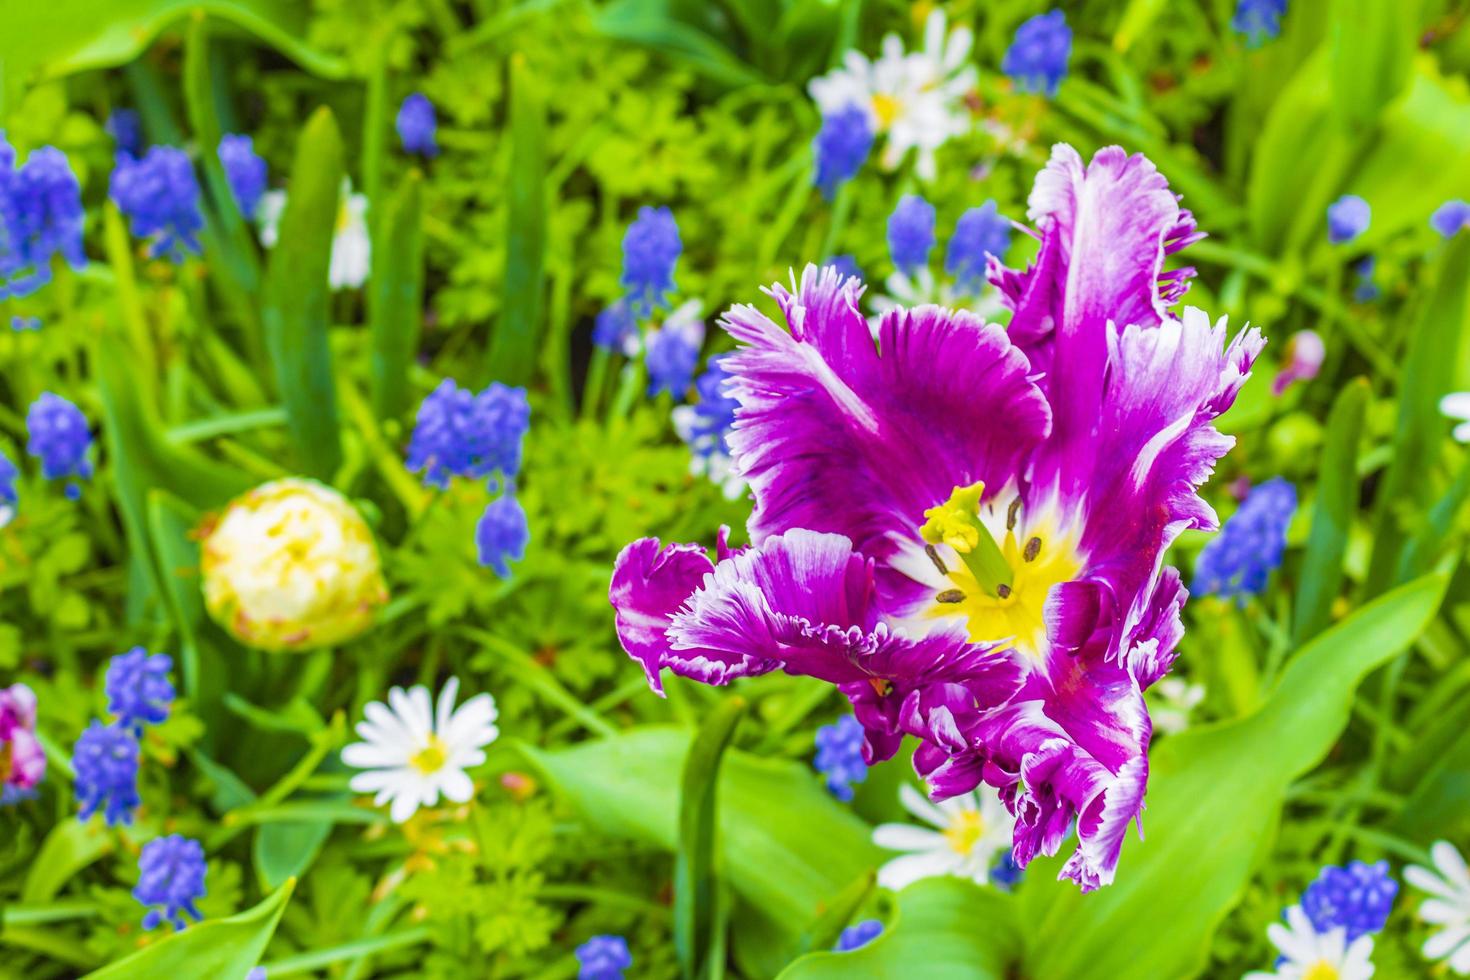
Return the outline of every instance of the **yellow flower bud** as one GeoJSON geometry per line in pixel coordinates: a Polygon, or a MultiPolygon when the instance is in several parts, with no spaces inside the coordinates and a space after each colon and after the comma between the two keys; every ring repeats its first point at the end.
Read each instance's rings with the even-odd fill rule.
{"type": "Polygon", "coordinates": [[[364,631],[388,597],[372,532],[358,511],[339,492],[309,479],[289,478],[264,484],[235,499],[217,519],[204,527],[201,547],[204,600],[211,617],[244,644],[264,650],[305,650],[341,643],[364,631]]]}

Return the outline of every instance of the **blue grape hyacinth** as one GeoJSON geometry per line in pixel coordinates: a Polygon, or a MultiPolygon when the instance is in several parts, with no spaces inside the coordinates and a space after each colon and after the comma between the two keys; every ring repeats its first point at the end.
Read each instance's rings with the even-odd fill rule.
{"type": "Polygon", "coordinates": [[[1461,230],[1470,225],[1470,203],[1456,199],[1447,201],[1434,211],[1429,221],[1432,228],[1444,238],[1451,238],[1461,230]]]}
{"type": "Polygon", "coordinates": [[[167,719],[176,692],[169,678],[173,660],[166,654],[150,654],[140,646],[113,657],[108,666],[104,685],[109,701],[109,710],[123,726],[132,728],[139,735],[144,725],[159,723],[167,719]]]}
{"type": "Polygon", "coordinates": [[[628,304],[624,301],[620,300],[601,311],[595,319],[592,337],[593,344],[604,349],[621,353],[627,356],[636,355],[639,344],[639,330],[638,321],[628,304]]]}
{"type": "Polygon", "coordinates": [[[831,199],[840,185],[853,178],[859,171],[870,153],[874,140],[874,133],[866,110],[856,105],[851,105],[823,117],[822,125],[813,142],[813,147],[816,163],[814,182],[826,198],[831,199]]]}
{"type": "Polygon", "coordinates": [[[139,743],[128,729],[120,725],[106,725],[94,719],[76,742],[72,755],[75,794],[80,806],[79,818],[85,822],[100,809],[108,826],[131,823],[133,811],[140,803],[137,787],[139,743]]]}
{"type": "Polygon", "coordinates": [[[30,407],[27,414],[28,452],[41,461],[43,477],[50,480],[67,479],[65,494],[70,500],[80,497],[80,486],[76,481],[90,478],[94,470],[88,457],[93,440],[86,418],[74,404],[65,398],[50,392],[44,392],[30,407]]]}
{"type": "Polygon", "coordinates": [[[530,537],[526,513],[513,492],[508,490],[487,505],[476,526],[476,540],[479,564],[489,567],[501,578],[509,578],[512,573],[508,562],[524,560],[530,537]]]}
{"type": "Polygon", "coordinates": [[[615,935],[600,935],[592,938],[576,948],[575,954],[579,964],[578,980],[622,980],[625,971],[631,967],[633,960],[626,941],[623,937],[615,935]]]}
{"type": "Polygon", "coordinates": [[[1247,595],[1257,595],[1265,590],[1271,571],[1280,565],[1284,554],[1286,533],[1297,504],[1295,488],[1282,478],[1273,478],[1253,488],[1236,513],[1225,523],[1220,532],[1205,545],[1198,557],[1191,591],[1200,594],[1215,594],[1222,598],[1238,597],[1242,603],[1247,595]]]}
{"type": "Polygon", "coordinates": [[[901,199],[890,216],[887,227],[887,240],[891,256],[895,266],[907,275],[928,264],[928,258],[935,242],[936,209],[921,196],[909,194],[901,199]]]}
{"type": "Polygon", "coordinates": [[[439,149],[436,141],[437,123],[435,109],[431,101],[421,93],[415,92],[406,97],[399,108],[396,119],[396,127],[405,152],[426,157],[437,156],[439,149]]]}
{"type": "Polygon", "coordinates": [[[136,110],[125,108],[119,108],[111,112],[104,126],[105,130],[113,138],[116,151],[136,157],[143,150],[143,137],[141,120],[136,110]]]}
{"type": "Polygon", "coordinates": [[[1053,10],[1047,13],[1031,17],[1018,27],[1013,40],[1002,61],[1001,70],[1014,81],[1018,91],[1043,93],[1050,97],[1055,95],[1060,84],[1067,74],[1073,35],[1062,10],[1053,10]]]}
{"type": "Polygon", "coordinates": [[[261,199],[266,191],[268,183],[268,168],[264,159],[255,152],[252,137],[238,134],[225,134],[218,145],[218,157],[223,168],[233,196],[242,215],[248,220],[253,220],[261,199]]]}
{"type": "Polygon", "coordinates": [[[1329,241],[1335,244],[1346,244],[1357,238],[1368,229],[1371,219],[1371,208],[1366,200],[1356,195],[1344,195],[1332,203],[1327,210],[1328,233],[1329,241]]]}
{"type": "Polygon", "coordinates": [[[48,145],[31,152],[22,166],[14,168],[14,151],[0,133],[0,299],[28,296],[52,280],[53,257],[60,255],[75,270],[87,264],[82,244],[83,210],[80,185],[64,153],[48,145]]]}
{"type": "Polygon", "coordinates": [[[882,933],[884,928],[881,921],[874,919],[861,921],[844,929],[833,949],[838,952],[845,952],[861,948],[875,939],[882,933]]]}
{"type": "Polygon", "coordinates": [[[623,241],[624,263],[620,281],[627,293],[627,302],[636,314],[644,316],[665,303],[665,296],[675,290],[675,268],[683,248],[679,230],[671,211],[666,207],[645,207],[640,208],[637,219],[627,229],[623,241]]]}
{"type": "Polygon", "coordinates": [[[19,477],[19,470],[4,452],[0,450],[0,527],[4,527],[11,519],[18,503],[19,495],[16,485],[19,477]]]}
{"type": "Polygon", "coordinates": [[[850,801],[854,794],[853,786],[867,780],[868,767],[863,755],[864,733],[862,724],[853,715],[846,715],[831,724],[820,727],[815,736],[817,751],[814,762],[815,768],[824,775],[828,791],[839,800],[850,801]]]}
{"type": "Polygon", "coordinates": [[[1389,918],[1399,885],[1389,874],[1388,862],[1380,861],[1370,864],[1360,861],[1353,861],[1345,866],[1325,866],[1315,881],[1305,890],[1300,904],[1317,931],[1323,934],[1335,928],[1344,928],[1349,943],[1360,936],[1380,931],[1389,918]]]}
{"type": "Polygon", "coordinates": [[[206,894],[205,880],[207,869],[203,848],[198,841],[175,834],[148,841],[142,849],[139,860],[140,879],[132,894],[135,899],[149,909],[143,920],[143,928],[151,930],[167,919],[178,931],[186,926],[185,913],[197,922],[203,918],[195,903],[206,894]]]}
{"type": "Polygon", "coordinates": [[[1277,38],[1281,29],[1281,19],[1286,14],[1287,0],[1239,0],[1231,21],[1231,29],[1245,37],[1247,48],[1258,48],[1267,40],[1277,38]]]}
{"type": "Polygon", "coordinates": [[[1010,220],[999,214],[995,201],[991,200],[981,206],[967,210],[958,221],[949,243],[945,261],[945,270],[961,288],[974,292],[985,284],[988,255],[1003,258],[1010,244],[1011,230],[1010,220]]]}
{"type": "Polygon", "coordinates": [[[201,250],[198,234],[204,223],[200,208],[200,188],[189,157],[183,150],[168,146],[153,146],[141,159],[119,154],[111,180],[111,198],[129,219],[132,232],[137,238],[151,238],[150,257],[166,255],[177,263],[188,254],[199,254],[201,250]]]}
{"type": "Polygon", "coordinates": [[[444,490],[452,477],[481,478],[497,473],[513,478],[520,469],[523,439],[529,427],[530,409],[525,390],[494,382],[476,395],[447,377],[420,405],[405,464],[411,471],[424,471],[424,483],[444,490]]]}
{"type": "Polygon", "coordinates": [[[649,379],[648,392],[651,398],[666,390],[676,399],[684,399],[692,385],[705,335],[705,327],[701,314],[701,304],[697,301],[689,301],[671,313],[662,325],[647,332],[645,340],[645,365],[649,379]]]}

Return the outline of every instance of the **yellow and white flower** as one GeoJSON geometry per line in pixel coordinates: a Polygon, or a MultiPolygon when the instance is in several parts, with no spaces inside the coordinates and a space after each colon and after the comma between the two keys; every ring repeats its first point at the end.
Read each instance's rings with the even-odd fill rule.
{"type": "MultiPolygon", "coordinates": [[[[344,177],[329,266],[329,282],[332,289],[356,288],[362,286],[369,274],[371,263],[371,247],[367,221],[368,201],[365,195],[353,193],[351,180],[344,177]]],[[[263,195],[258,206],[257,219],[260,225],[259,236],[262,244],[268,248],[275,246],[279,236],[279,223],[286,204],[286,191],[272,189],[263,195]]]]}
{"type": "Polygon", "coordinates": [[[1281,959],[1273,972],[1256,971],[1246,974],[1245,980],[1370,980],[1375,970],[1370,958],[1373,948],[1372,937],[1365,935],[1347,944],[1345,929],[1339,927],[1319,934],[1300,906],[1292,906],[1286,910],[1287,925],[1274,923],[1268,927],[1268,937],[1281,953],[1281,959]]]}
{"type": "Polygon", "coordinates": [[[205,604],[213,619],[247,645],[266,650],[306,650],[340,643],[364,631],[388,598],[376,545],[367,523],[340,493],[312,480],[289,478],[264,484],[235,499],[215,522],[204,529],[201,558],[205,604]]]}
{"type": "Polygon", "coordinates": [[[365,719],[355,727],[363,741],[346,746],[342,752],[343,763],[364,771],[354,775],[349,784],[354,792],[375,793],[375,806],[391,802],[390,817],[399,824],[407,820],[422,806],[435,806],[441,794],[453,803],[467,803],[474,795],[474,785],[464,770],[485,762],[484,747],[498,738],[496,703],[488,693],[477,694],[455,710],[459,679],[450,677],[433,707],[427,688],[418,685],[406,691],[395,686],[389,693],[387,705],[374,701],[364,706],[365,719]]]}
{"type": "Polygon", "coordinates": [[[937,829],[933,830],[908,824],[886,823],[875,828],[872,837],[874,843],[886,849],[909,852],[886,863],[878,870],[878,883],[885,888],[900,890],[912,882],[929,877],[954,876],[970,879],[979,884],[987,884],[990,870],[1000,855],[1011,847],[1014,819],[993,790],[986,787],[936,803],[931,802],[909,784],[900,787],[900,801],[912,815],[937,829]]]}
{"type": "Polygon", "coordinates": [[[824,116],[855,105],[865,110],[874,133],[886,136],[880,163],[889,170],[897,167],[911,148],[917,150],[917,173],[923,180],[933,179],[936,172],[934,152],[951,138],[969,132],[973,121],[964,97],[976,86],[977,74],[975,67],[967,63],[973,42],[972,31],[962,26],[950,31],[943,10],[934,9],[925,22],[923,50],[909,53],[898,35],[890,34],[883,39],[881,57],[873,62],[857,50],[847,52],[842,66],[809,82],[809,92],[824,116]]]}

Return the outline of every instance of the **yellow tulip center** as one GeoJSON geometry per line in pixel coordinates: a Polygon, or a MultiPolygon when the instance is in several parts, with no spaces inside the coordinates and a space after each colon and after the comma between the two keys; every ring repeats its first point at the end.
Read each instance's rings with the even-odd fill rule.
{"type": "Polygon", "coordinates": [[[952,850],[961,855],[969,855],[982,838],[985,828],[983,819],[979,811],[967,809],[961,811],[952,818],[949,825],[942,831],[952,850]]]}
{"type": "Polygon", "coordinates": [[[929,613],[935,617],[964,614],[972,642],[991,642],[1010,639],[1016,648],[1036,658],[1045,651],[1046,633],[1043,610],[1052,587],[1075,578],[1083,565],[1072,536],[1063,533],[1053,519],[1022,522],[1018,500],[997,510],[994,502],[982,502],[984,483],[955,488],[948,501],[925,512],[926,522],[921,529],[930,559],[952,585],[937,594],[929,613]],[[938,551],[939,544],[948,547],[960,561],[954,563],[938,551]]]}
{"type": "Polygon", "coordinates": [[[446,764],[448,756],[446,743],[436,735],[430,734],[427,745],[410,758],[410,765],[424,775],[430,775],[440,770],[446,764]]]}

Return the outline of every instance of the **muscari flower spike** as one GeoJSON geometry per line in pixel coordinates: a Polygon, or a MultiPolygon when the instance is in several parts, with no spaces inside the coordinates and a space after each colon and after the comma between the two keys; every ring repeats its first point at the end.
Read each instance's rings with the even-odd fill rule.
{"type": "Polygon", "coordinates": [[[728,498],[735,499],[744,488],[744,481],[733,469],[727,439],[735,424],[735,411],[739,403],[725,393],[723,385],[729,376],[721,365],[723,355],[709,358],[706,371],[694,381],[698,399],[692,404],[675,406],[672,417],[676,432],[691,449],[691,474],[708,478],[723,488],[728,498]]]}
{"type": "Polygon", "coordinates": [[[1011,843],[1018,867],[1059,850],[1075,826],[1076,847],[1060,873],[1087,891],[1113,881],[1126,828],[1144,808],[1150,728],[1143,692],[1168,672],[1183,632],[1180,611],[1188,593],[1162,553],[1185,528],[1216,530],[1216,516],[1195,491],[1233,442],[1210,423],[1231,405],[1264,341],[1250,328],[1228,341],[1226,326],[1193,309],[1170,312],[1193,271],[1159,272],[1166,259],[1199,237],[1192,217],[1150,161],[1109,146],[1086,164],[1072,148],[1060,144],[1036,182],[1027,210],[1041,243],[1035,264],[1021,272],[991,261],[988,275],[1012,313],[1009,329],[936,305],[891,310],[880,321],[877,345],[859,308],[862,283],[810,266],[788,287],[770,287],[786,327],[742,304],[722,321],[739,348],[721,362],[741,415],[729,447],[755,501],[747,526],[751,546],[734,552],[719,535],[713,563],[702,545],[635,540],[618,556],[609,592],[621,642],[660,693],[663,670],[715,685],[776,670],[828,680],[847,696],[865,730],[864,758],[871,764],[894,756],[906,734],[920,740],[912,761],[936,800],[957,797],[988,783],[1015,820],[1011,843]]]}
{"type": "Polygon", "coordinates": [[[1344,195],[1332,203],[1327,210],[1328,233],[1329,241],[1334,244],[1345,244],[1351,242],[1368,229],[1371,219],[1371,208],[1366,200],[1356,195],[1344,195]]]}
{"type": "Polygon", "coordinates": [[[927,266],[929,254],[935,242],[935,229],[936,213],[933,205],[920,196],[909,194],[901,199],[890,216],[887,227],[887,240],[891,257],[895,266],[904,273],[912,273],[918,269],[927,266]]]}
{"type": "Polygon", "coordinates": [[[1013,41],[1002,61],[1001,70],[1013,80],[1018,90],[1025,92],[1042,93],[1052,98],[1067,73],[1072,41],[1072,32],[1066,21],[1065,13],[1059,9],[1029,18],[1017,28],[1013,41]]]}
{"type": "Polygon", "coordinates": [[[665,304],[665,295],[675,290],[674,272],[683,247],[678,228],[671,211],[666,207],[645,207],[640,208],[637,219],[627,229],[623,241],[624,262],[620,282],[627,292],[627,301],[631,309],[641,317],[665,304]]]}
{"type": "Polygon", "coordinates": [[[1448,201],[1436,209],[1429,220],[1430,226],[1444,238],[1451,238],[1464,228],[1470,225],[1470,203],[1457,199],[1448,201]]]}
{"type": "Polygon", "coordinates": [[[52,258],[59,255],[75,270],[86,265],[82,243],[83,213],[80,185],[63,151],[45,146],[30,153],[23,166],[14,169],[14,152],[0,133],[0,300],[28,296],[52,280],[52,258]]]}
{"type": "Polygon", "coordinates": [[[1228,520],[1218,536],[1207,543],[1198,556],[1191,591],[1216,595],[1223,599],[1236,597],[1242,604],[1247,596],[1260,594],[1265,590],[1271,571],[1281,564],[1286,544],[1286,532],[1296,508],[1297,498],[1294,486],[1278,476],[1252,489],[1235,514],[1228,520]]]}
{"type": "Polygon", "coordinates": [[[856,105],[850,105],[823,117],[822,125],[813,142],[813,149],[816,161],[814,183],[826,198],[831,199],[840,185],[853,178],[859,171],[870,153],[874,139],[874,133],[866,110],[856,105]]]}
{"type": "Polygon", "coordinates": [[[1303,894],[1300,904],[1316,931],[1322,934],[1338,928],[1345,929],[1347,943],[1351,943],[1359,937],[1380,931],[1387,922],[1399,885],[1390,875],[1387,861],[1379,861],[1371,865],[1361,861],[1353,861],[1344,866],[1326,866],[1303,894]]]}
{"type": "Polygon", "coordinates": [[[476,526],[475,536],[479,565],[493,569],[500,578],[509,578],[512,573],[508,562],[524,560],[530,537],[526,514],[514,493],[509,489],[487,505],[476,526]]]}
{"type": "Polygon", "coordinates": [[[199,255],[202,249],[197,235],[204,225],[200,207],[200,188],[189,157],[183,150],[169,146],[153,146],[141,159],[119,154],[111,179],[110,196],[122,212],[129,217],[132,233],[138,238],[151,238],[150,257],[166,256],[180,263],[187,254],[199,255]]]}
{"type": "Polygon", "coordinates": [[[648,393],[651,398],[666,390],[676,399],[683,399],[692,385],[705,333],[701,301],[691,300],[674,310],[659,327],[649,330],[645,339],[645,353],[644,362],[648,377],[648,393]]]}
{"type": "Polygon", "coordinates": [[[254,151],[252,136],[237,134],[226,134],[221,138],[217,153],[235,201],[245,219],[253,220],[268,184],[268,168],[265,160],[254,151]]]}
{"type": "Polygon", "coordinates": [[[396,128],[402,142],[405,152],[426,157],[436,156],[439,151],[436,141],[437,122],[433,104],[424,94],[416,92],[406,97],[402,103],[396,117],[396,128]]]}
{"type": "Polygon", "coordinates": [[[109,711],[116,717],[119,724],[130,728],[140,737],[144,725],[161,723],[167,718],[176,692],[168,676],[173,664],[171,658],[164,654],[150,654],[140,645],[112,658],[106,672],[105,688],[109,701],[109,711]]]}
{"type": "Polygon", "coordinates": [[[0,450],[0,528],[6,526],[12,518],[18,503],[19,494],[16,485],[19,474],[18,469],[4,452],[0,450]]]}
{"type": "Polygon", "coordinates": [[[1356,279],[1353,296],[1356,302],[1365,303],[1375,300],[1380,294],[1380,289],[1374,281],[1374,277],[1376,266],[1376,256],[1368,255],[1358,262],[1354,268],[1356,279]]]}
{"type": "Polygon", "coordinates": [[[1231,29],[1245,36],[1247,48],[1257,48],[1267,40],[1277,38],[1281,29],[1281,20],[1287,9],[1287,0],[1239,0],[1231,21],[1231,29]]]}
{"type": "Polygon", "coordinates": [[[840,277],[847,278],[862,279],[862,274],[854,257],[849,254],[840,254],[830,257],[823,265],[832,268],[840,277]]]}
{"type": "Polygon", "coordinates": [[[827,789],[834,797],[845,802],[852,800],[854,793],[853,785],[864,782],[868,774],[868,767],[863,755],[864,730],[862,725],[854,716],[846,715],[831,724],[819,727],[815,736],[817,751],[813,766],[824,775],[827,789]]]}
{"type": "Polygon", "coordinates": [[[847,952],[863,947],[875,939],[882,933],[884,928],[881,921],[874,919],[861,921],[844,929],[841,933],[833,949],[838,952],[847,952]]]}
{"type": "Polygon", "coordinates": [[[631,967],[633,960],[626,941],[623,937],[615,935],[600,935],[592,938],[576,948],[575,954],[579,964],[578,980],[622,980],[624,971],[631,967]]]}
{"type": "Polygon", "coordinates": [[[998,213],[996,202],[990,200],[980,207],[968,209],[957,222],[954,233],[950,240],[945,260],[945,271],[962,288],[975,293],[984,282],[990,257],[1003,258],[1010,244],[1011,222],[998,213]]]}
{"type": "Polygon", "coordinates": [[[524,437],[529,427],[530,409],[525,390],[493,382],[477,395],[446,377],[420,404],[405,463],[411,471],[424,471],[424,483],[444,490],[453,476],[479,479],[497,473],[513,478],[519,471],[524,437]]]}
{"type": "Polygon", "coordinates": [[[639,327],[637,319],[627,302],[620,300],[602,310],[595,319],[592,337],[593,344],[606,350],[618,352],[630,357],[637,354],[640,344],[639,327]]]}
{"type": "Polygon", "coordinates": [[[88,456],[92,443],[92,436],[85,417],[75,405],[66,398],[46,391],[30,406],[27,415],[28,453],[41,461],[43,476],[47,479],[64,479],[68,481],[64,493],[70,499],[78,499],[81,491],[77,481],[91,478],[93,468],[88,456]]]}
{"type": "Polygon", "coordinates": [[[105,130],[113,139],[117,151],[136,157],[143,149],[143,139],[141,121],[138,113],[134,109],[120,108],[111,112],[104,126],[105,130]]]}
{"type": "Polygon", "coordinates": [[[9,803],[28,797],[44,776],[46,768],[46,756],[35,734],[37,701],[33,691],[26,684],[16,683],[6,688],[0,688],[0,798],[0,802],[9,803]]]}
{"type": "Polygon", "coordinates": [[[1009,849],[1001,855],[989,873],[990,882],[1001,891],[1011,891],[1024,878],[1024,872],[1017,864],[1009,849]]]}
{"type": "Polygon", "coordinates": [[[167,919],[178,932],[186,926],[185,913],[198,922],[203,916],[194,903],[206,894],[205,881],[207,866],[202,846],[198,841],[175,834],[153,839],[143,846],[139,859],[140,880],[132,893],[134,898],[149,909],[142,922],[144,929],[151,930],[167,919]]]}
{"type": "Polygon", "coordinates": [[[94,719],[78,739],[73,751],[72,760],[75,773],[75,794],[80,805],[79,819],[86,821],[101,808],[108,826],[132,823],[133,811],[140,803],[137,787],[139,743],[130,730],[121,725],[105,725],[94,719]]]}

